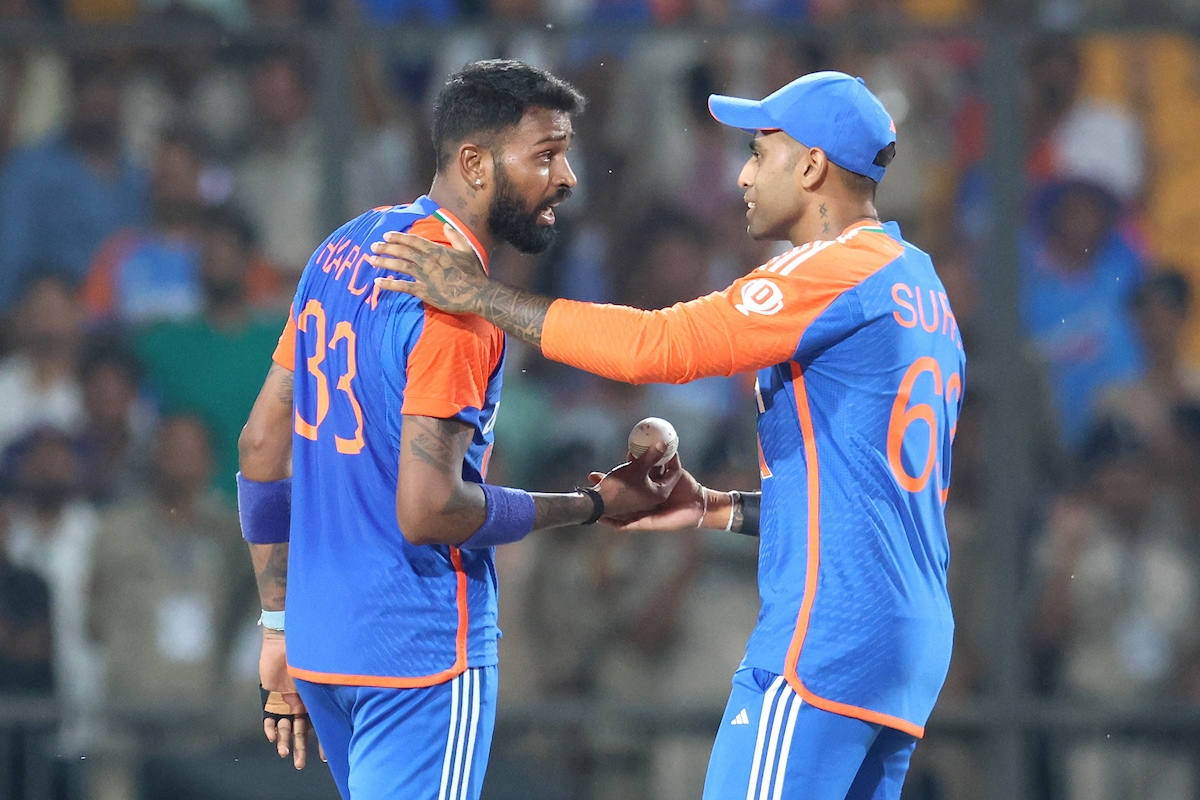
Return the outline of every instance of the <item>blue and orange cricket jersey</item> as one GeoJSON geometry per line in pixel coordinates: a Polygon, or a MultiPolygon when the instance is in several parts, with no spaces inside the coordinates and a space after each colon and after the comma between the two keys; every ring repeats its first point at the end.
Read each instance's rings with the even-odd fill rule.
{"type": "Polygon", "coordinates": [[[448,221],[471,240],[486,266],[486,255],[466,227],[426,196],[408,205],[375,209],[342,226],[313,254],[299,282],[291,316],[273,359],[294,372],[293,495],[287,595],[287,643],[291,675],[317,683],[407,688],[446,682],[467,668],[497,663],[496,580],[491,551],[410,545],[398,527],[396,503],[402,414],[462,420],[476,431],[463,466],[463,480],[483,482],[493,439],[492,429],[499,401],[505,334],[479,317],[450,317],[405,294],[375,291],[373,279],[382,273],[364,260],[386,231],[406,231],[446,244],[442,225],[448,221]]]}
{"type": "Polygon", "coordinates": [[[951,466],[951,445],[962,400],[965,360],[961,336],[943,287],[927,255],[902,239],[898,226],[861,221],[835,239],[798,246],[748,274],[721,292],[654,312],[558,300],[548,309],[541,346],[547,357],[621,381],[681,383],[703,377],[758,370],[755,393],[763,491],[760,524],[759,585],[762,607],[742,665],[784,675],[800,697],[814,706],[921,736],[950,664],[953,623],[946,582],[949,551],[944,516],[951,466]]]}

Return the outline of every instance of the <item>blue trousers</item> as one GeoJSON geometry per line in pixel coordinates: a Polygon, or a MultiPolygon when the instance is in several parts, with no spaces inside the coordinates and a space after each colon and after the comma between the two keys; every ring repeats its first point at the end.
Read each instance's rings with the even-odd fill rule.
{"type": "Polygon", "coordinates": [[[916,740],[911,734],[818,709],[802,700],[781,675],[745,667],[735,672],[731,694],[714,745],[705,782],[704,800],[898,800],[916,740]]]}
{"type": "Polygon", "coordinates": [[[344,686],[294,681],[307,708],[343,800],[478,800],[487,766],[496,715],[497,666],[472,668],[450,681],[432,687],[409,689],[344,686]]]}

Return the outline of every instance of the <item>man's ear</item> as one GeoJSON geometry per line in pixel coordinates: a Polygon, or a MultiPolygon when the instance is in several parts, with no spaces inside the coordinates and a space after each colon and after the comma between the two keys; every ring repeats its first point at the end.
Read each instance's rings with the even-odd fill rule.
{"type": "Polygon", "coordinates": [[[491,185],[494,167],[492,154],[489,149],[475,143],[467,142],[460,146],[458,152],[458,161],[460,172],[468,187],[475,190],[486,189],[491,185]]]}
{"type": "Polygon", "coordinates": [[[830,163],[824,150],[817,147],[812,147],[801,153],[797,164],[799,183],[802,188],[810,191],[818,189],[824,182],[830,171],[830,163]]]}

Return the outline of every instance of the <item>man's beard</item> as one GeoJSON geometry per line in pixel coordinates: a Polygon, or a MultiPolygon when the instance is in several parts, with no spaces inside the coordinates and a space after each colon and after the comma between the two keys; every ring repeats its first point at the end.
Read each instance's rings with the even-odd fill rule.
{"type": "Polygon", "coordinates": [[[539,254],[548,249],[556,240],[557,230],[554,225],[543,225],[538,223],[538,217],[542,209],[550,204],[564,199],[570,195],[570,189],[563,187],[540,202],[533,212],[527,211],[525,202],[509,179],[503,166],[497,160],[494,173],[496,185],[488,210],[487,224],[493,235],[509,243],[519,251],[528,254],[539,254]]]}

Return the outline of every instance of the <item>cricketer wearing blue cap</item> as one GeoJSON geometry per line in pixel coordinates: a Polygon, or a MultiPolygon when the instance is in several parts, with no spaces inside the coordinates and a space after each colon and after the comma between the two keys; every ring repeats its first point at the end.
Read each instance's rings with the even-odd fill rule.
{"type": "Polygon", "coordinates": [[[895,129],[885,108],[860,80],[834,71],[804,76],[760,101],[712,95],[709,108],[720,122],[752,132],[751,155],[738,178],[747,204],[747,231],[755,239],[788,240],[795,246],[718,292],[656,312],[551,299],[494,284],[482,275],[462,242],[450,250],[392,233],[376,251],[416,282],[379,281],[451,312],[479,314],[540,348],[547,357],[627,383],[681,382],[754,370],[762,492],[715,491],[684,475],[664,506],[623,525],[626,529],[669,530],[700,526],[760,536],[759,585],[762,606],[714,743],[704,793],[705,800],[895,800],[948,669],[954,628],[945,580],[949,556],[943,509],[950,481],[951,446],[963,396],[965,357],[954,314],[928,255],[904,240],[897,225],[880,222],[874,204],[875,188],[895,154],[895,129]]]}

